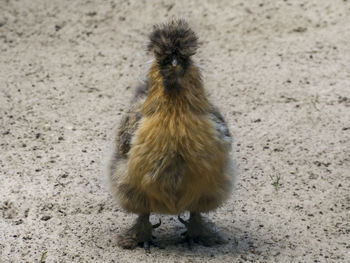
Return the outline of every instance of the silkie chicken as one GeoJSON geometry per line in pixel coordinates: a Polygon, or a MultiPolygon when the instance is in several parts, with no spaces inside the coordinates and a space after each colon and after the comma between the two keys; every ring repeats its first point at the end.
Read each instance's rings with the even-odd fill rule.
{"type": "Polygon", "coordinates": [[[120,122],[116,138],[116,147],[109,166],[109,175],[111,190],[121,207],[127,211],[139,215],[132,227],[119,237],[118,245],[124,248],[131,249],[142,243],[147,252],[152,241],[152,229],[160,225],[152,225],[149,220],[150,213],[177,215],[189,211],[191,217],[186,221],[179,216],[179,220],[186,226],[187,230],[184,234],[184,239],[190,246],[194,241],[207,246],[223,243],[223,238],[206,224],[201,214],[218,208],[230,195],[234,179],[233,164],[229,154],[231,150],[231,136],[225,121],[218,109],[210,103],[206,95],[199,69],[192,60],[198,46],[198,38],[184,20],[174,20],[166,24],[155,26],[149,37],[148,49],[155,58],[149,70],[146,83],[143,87],[138,88],[130,108],[120,122]]]}

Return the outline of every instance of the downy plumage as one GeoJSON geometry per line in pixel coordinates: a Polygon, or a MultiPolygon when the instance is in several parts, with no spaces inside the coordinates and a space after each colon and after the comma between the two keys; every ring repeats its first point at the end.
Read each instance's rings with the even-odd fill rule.
{"type": "Polygon", "coordinates": [[[218,110],[209,101],[205,93],[199,70],[190,58],[195,54],[198,44],[196,35],[183,20],[175,20],[167,24],[156,26],[150,36],[148,50],[154,54],[155,59],[149,71],[147,84],[139,89],[131,107],[121,121],[116,138],[116,150],[110,163],[109,174],[112,192],[120,204],[126,211],[138,214],[139,218],[133,227],[120,237],[118,244],[125,248],[133,248],[139,243],[144,243],[147,250],[152,237],[152,226],[149,221],[150,212],[165,214],[179,214],[188,210],[192,215],[188,222],[180,219],[187,227],[186,240],[190,242],[192,240],[199,241],[205,245],[220,243],[222,239],[207,228],[201,218],[200,213],[214,210],[227,199],[231,191],[234,178],[231,159],[229,155],[231,147],[231,137],[223,117],[218,110]]]}

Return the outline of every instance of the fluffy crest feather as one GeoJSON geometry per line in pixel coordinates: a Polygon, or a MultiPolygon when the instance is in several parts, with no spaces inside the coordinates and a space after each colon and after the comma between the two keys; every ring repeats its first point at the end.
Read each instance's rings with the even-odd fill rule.
{"type": "Polygon", "coordinates": [[[196,50],[198,46],[198,38],[192,30],[188,25],[186,21],[180,19],[178,20],[174,20],[168,23],[154,26],[154,31],[149,35],[150,41],[148,45],[148,50],[154,52],[157,57],[166,56],[176,53],[182,56],[187,58],[195,54],[196,50]]]}

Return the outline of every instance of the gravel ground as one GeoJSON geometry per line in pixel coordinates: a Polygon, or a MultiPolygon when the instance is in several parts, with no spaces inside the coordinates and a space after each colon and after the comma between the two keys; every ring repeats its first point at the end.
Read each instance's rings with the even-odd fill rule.
{"type": "Polygon", "coordinates": [[[79,0],[75,1],[0,0],[0,262],[280,262],[349,262],[350,252],[350,2],[345,0],[205,1],[96,1],[79,0]],[[177,243],[184,226],[173,216],[152,215],[152,221],[163,220],[163,225],[154,232],[164,248],[153,248],[149,256],[140,248],[133,251],[123,250],[116,246],[117,237],[136,216],[123,212],[112,199],[105,182],[105,161],[110,151],[115,127],[127,106],[136,85],[146,72],[151,56],[144,51],[153,24],[166,21],[173,16],[187,19],[201,39],[201,48],[195,58],[202,67],[206,88],[211,98],[223,111],[234,137],[234,154],[240,179],[229,201],[221,208],[207,216],[230,242],[226,245],[210,248],[195,246],[192,251],[177,243]]]}

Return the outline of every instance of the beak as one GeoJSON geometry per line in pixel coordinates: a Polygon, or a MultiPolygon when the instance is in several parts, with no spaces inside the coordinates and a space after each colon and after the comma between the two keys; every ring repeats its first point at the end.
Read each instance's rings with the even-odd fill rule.
{"type": "Polygon", "coordinates": [[[174,54],[172,61],[172,66],[175,67],[179,64],[178,63],[176,56],[174,54]]]}

